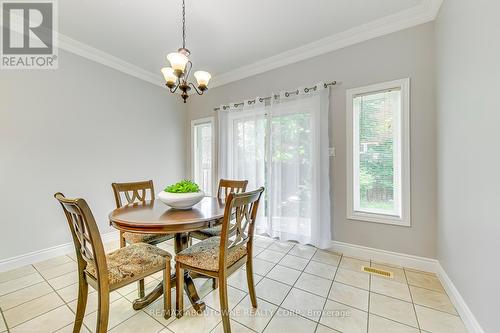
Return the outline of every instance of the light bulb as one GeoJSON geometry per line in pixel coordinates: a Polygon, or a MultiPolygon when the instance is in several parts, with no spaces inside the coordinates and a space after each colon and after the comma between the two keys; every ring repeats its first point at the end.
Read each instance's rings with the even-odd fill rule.
{"type": "Polygon", "coordinates": [[[180,73],[178,72],[183,73],[185,69],[186,65],[189,60],[187,56],[181,53],[175,52],[171,53],[170,52],[167,56],[168,61],[170,62],[171,66],[175,72],[180,73]]]}
{"type": "Polygon", "coordinates": [[[174,72],[174,69],[170,67],[165,67],[161,69],[161,71],[167,84],[168,87],[174,86],[176,81],[177,81],[177,77],[174,72]]]}
{"type": "Polygon", "coordinates": [[[196,71],[194,74],[195,77],[197,81],[199,87],[203,89],[206,89],[211,78],[211,74],[205,71],[196,71]]]}

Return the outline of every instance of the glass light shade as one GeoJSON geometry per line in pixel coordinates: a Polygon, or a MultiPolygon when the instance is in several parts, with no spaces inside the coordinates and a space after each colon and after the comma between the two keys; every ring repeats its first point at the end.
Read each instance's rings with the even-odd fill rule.
{"type": "Polygon", "coordinates": [[[167,58],[170,63],[173,70],[182,71],[183,73],[186,66],[186,65],[189,60],[187,56],[181,53],[175,52],[173,53],[168,53],[167,58]]]}
{"type": "Polygon", "coordinates": [[[195,77],[199,86],[208,86],[208,84],[211,78],[211,74],[205,71],[196,71],[194,74],[195,77]]]}
{"type": "Polygon", "coordinates": [[[175,83],[177,79],[177,77],[174,73],[174,69],[170,67],[165,67],[161,69],[162,75],[163,73],[164,78],[167,83],[175,83]]]}

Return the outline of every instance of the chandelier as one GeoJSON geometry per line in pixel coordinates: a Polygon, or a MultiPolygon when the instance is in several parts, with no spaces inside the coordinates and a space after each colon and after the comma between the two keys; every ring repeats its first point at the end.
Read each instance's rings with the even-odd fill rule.
{"type": "Polygon", "coordinates": [[[177,52],[170,53],[167,55],[167,59],[170,63],[171,67],[165,67],[161,69],[162,74],[171,93],[175,93],[178,88],[181,92],[181,96],[185,104],[189,96],[188,91],[190,91],[192,87],[199,95],[203,95],[204,91],[208,89],[208,84],[211,78],[211,74],[205,71],[199,71],[193,72],[197,82],[197,86],[190,82],[188,82],[189,77],[192,67],[192,63],[189,59],[190,52],[186,47],[186,35],[185,12],[185,0],[182,0],[182,39],[183,43],[181,48],[179,48],[177,52]]]}

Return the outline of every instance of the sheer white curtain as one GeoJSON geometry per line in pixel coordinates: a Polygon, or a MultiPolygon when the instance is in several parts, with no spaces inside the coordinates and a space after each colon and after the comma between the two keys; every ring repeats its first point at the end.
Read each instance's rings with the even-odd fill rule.
{"type": "Polygon", "coordinates": [[[321,247],[328,247],[330,239],[330,207],[329,184],[328,126],[329,89],[325,88],[323,83],[318,83],[315,89],[300,88],[294,93],[275,93],[267,105],[259,98],[244,102],[244,105],[234,104],[224,110],[219,111],[220,146],[219,151],[219,169],[221,177],[249,180],[249,190],[264,185],[266,189],[257,224],[257,232],[284,240],[293,240],[321,247]]]}

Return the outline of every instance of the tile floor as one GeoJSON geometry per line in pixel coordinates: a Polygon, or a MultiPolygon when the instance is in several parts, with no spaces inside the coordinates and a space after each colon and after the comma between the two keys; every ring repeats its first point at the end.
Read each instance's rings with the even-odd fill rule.
{"type": "MultiPolygon", "coordinates": [[[[231,320],[233,332],[348,333],[366,332],[373,333],[454,333],[467,332],[437,277],[433,274],[346,257],[342,255],[292,243],[276,241],[265,237],[258,237],[255,242],[255,280],[258,299],[258,310],[252,310],[247,292],[246,277],[243,269],[229,277],[229,304],[232,310],[231,320]],[[362,265],[391,270],[395,278],[389,279],[370,275],[360,271],[362,265]]],[[[67,255],[6,272],[0,273],[0,332],[20,333],[25,332],[71,332],[77,296],[77,284],[75,255],[67,255]]],[[[198,333],[223,332],[220,317],[217,312],[219,305],[218,292],[211,289],[211,281],[199,278],[196,282],[200,294],[208,307],[203,314],[196,314],[185,299],[186,311],[184,318],[165,320],[162,316],[161,299],[140,311],[133,311],[131,303],[137,295],[136,283],[112,292],[109,325],[109,332],[156,332],[167,333],[194,332],[198,333]]],[[[96,292],[90,289],[83,332],[93,332],[96,319],[96,292]]],[[[149,291],[161,280],[161,273],[146,279],[146,287],[149,291]]],[[[108,251],[118,247],[117,242],[104,245],[108,251]]],[[[161,246],[173,253],[172,243],[166,242],[161,246]]]]}

